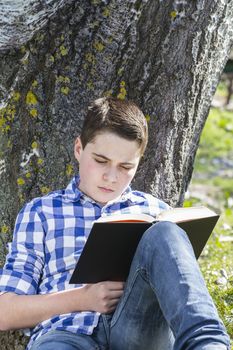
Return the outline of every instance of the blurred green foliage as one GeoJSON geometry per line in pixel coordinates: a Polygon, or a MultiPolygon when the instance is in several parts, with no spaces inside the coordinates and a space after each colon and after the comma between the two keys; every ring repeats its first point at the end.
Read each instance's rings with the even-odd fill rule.
{"type": "Polygon", "coordinates": [[[216,108],[212,108],[208,117],[204,128],[202,134],[199,148],[197,152],[197,158],[195,164],[195,170],[199,172],[206,172],[206,168],[208,167],[208,172],[216,170],[221,166],[221,168],[226,167],[230,160],[233,164],[233,112],[222,109],[216,108]]]}

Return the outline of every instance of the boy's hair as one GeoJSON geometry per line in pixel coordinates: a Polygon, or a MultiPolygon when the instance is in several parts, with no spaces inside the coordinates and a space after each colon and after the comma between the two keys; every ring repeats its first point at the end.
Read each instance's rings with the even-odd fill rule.
{"type": "Polygon", "coordinates": [[[85,117],[80,137],[84,149],[88,142],[92,142],[97,135],[106,131],[114,133],[128,140],[137,141],[141,150],[141,155],[144,153],[148,139],[148,130],[146,118],[140,109],[134,102],[127,100],[122,100],[111,97],[104,97],[96,100],[88,107],[88,111],[85,117]]]}

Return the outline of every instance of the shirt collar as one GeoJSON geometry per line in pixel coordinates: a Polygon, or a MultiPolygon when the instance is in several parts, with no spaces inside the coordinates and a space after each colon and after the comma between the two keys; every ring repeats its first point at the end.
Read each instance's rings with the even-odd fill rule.
{"type": "MultiPolygon", "coordinates": [[[[96,203],[93,199],[89,197],[81,191],[80,191],[78,187],[80,181],[80,177],[81,176],[77,175],[73,177],[68,185],[65,190],[65,195],[64,195],[67,200],[74,202],[79,200],[82,199],[89,202],[96,203]]],[[[140,198],[140,197],[136,196],[132,190],[130,186],[128,186],[124,192],[119,198],[108,203],[106,205],[115,203],[119,203],[124,202],[129,200],[133,203],[138,203],[140,198]]],[[[145,199],[141,198],[142,202],[143,201],[145,199]]]]}
{"type": "Polygon", "coordinates": [[[67,187],[66,186],[64,197],[68,200],[73,201],[77,201],[81,198],[82,194],[82,192],[78,189],[78,185],[80,181],[80,179],[79,175],[77,175],[73,177],[67,187]]]}

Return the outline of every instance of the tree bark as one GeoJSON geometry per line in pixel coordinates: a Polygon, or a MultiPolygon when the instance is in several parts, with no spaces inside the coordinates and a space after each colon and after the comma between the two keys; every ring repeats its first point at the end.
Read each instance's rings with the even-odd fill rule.
{"type": "MultiPolygon", "coordinates": [[[[0,229],[0,264],[3,264],[7,251],[6,244],[11,239],[14,222],[18,211],[25,202],[52,189],[64,187],[77,168],[73,155],[73,140],[79,133],[88,102],[106,94],[135,100],[147,116],[149,127],[149,145],[134,183],[137,188],[152,193],[172,205],[181,205],[192,174],[194,158],[213,95],[231,48],[233,40],[233,0],[198,0],[194,1],[176,0],[138,0],[124,1],[120,0],[60,1],[21,1],[24,7],[19,6],[20,1],[0,1],[0,178],[0,229]]],[[[13,337],[11,332],[0,336],[0,343],[4,349],[22,349],[22,338],[13,337]]]]}

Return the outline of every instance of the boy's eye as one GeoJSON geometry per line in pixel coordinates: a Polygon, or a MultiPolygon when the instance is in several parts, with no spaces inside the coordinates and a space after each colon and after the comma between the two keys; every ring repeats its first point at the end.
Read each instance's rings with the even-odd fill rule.
{"type": "Polygon", "coordinates": [[[96,162],[102,164],[106,163],[106,161],[105,160],[101,160],[95,159],[96,162]]]}
{"type": "MultiPolygon", "coordinates": [[[[103,160],[97,159],[94,158],[95,161],[100,164],[106,164],[107,162],[107,160],[103,160]]],[[[124,170],[131,170],[132,168],[133,167],[123,166],[125,165],[120,165],[120,168],[124,170]]]]}
{"type": "Polygon", "coordinates": [[[131,167],[123,166],[122,164],[121,168],[125,170],[131,170],[131,167]]]}

